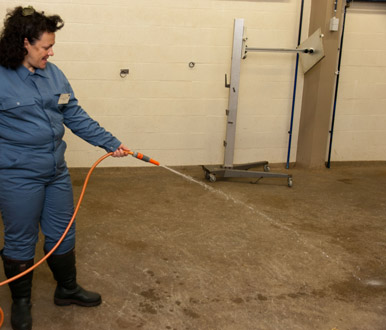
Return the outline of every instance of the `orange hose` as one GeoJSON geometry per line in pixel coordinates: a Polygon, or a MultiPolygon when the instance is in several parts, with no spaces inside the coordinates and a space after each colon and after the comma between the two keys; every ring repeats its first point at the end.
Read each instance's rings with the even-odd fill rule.
{"type": "Polygon", "coordinates": [[[47,258],[49,258],[62,242],[67,234],[70,228],[73,223],[78,212],[85,193],[86,188],[90,177],[92,173],[96,166],[106,158],[114,153],[108,153],[97,160],[90,169],[86,177],[78,202],[72,217],[67,227],[62,236],[56,244],[41,260],[36,263],[31,267],[23,272],[5,281],[0,282],[0,287],[11,282],[25,275],[33,270],[43,263],[47,258]]]}
{"type": "MultiPolygon", "coordinates": [[[[31,267],[23,272],[7,280],[0,283],[0,287],[9,283],[25,275],[33,270],[43,263],[47,258],[49,258],[62,242],[64,239],[73,223],[78,212],[83,199],[88,182],[91,175],[95,168],[105,159],[113,154],[111,151],[110,153],[106,154],[98,159],[92,166],[89,171],[85,179],[81,193],[77,204],[72,217],[66,229],[61,237],[54,247],[39,261],[31,267]]],[[[2,325],[4,320],[4,315],[3,311],[0,306],[0,329],[2,325]]],[[[160,165],[158,162],[151,159],[151,162],[156,165],[160,165]]],[[[128,154],[134,155],[133,151],[124,151],[128,154]]]]}

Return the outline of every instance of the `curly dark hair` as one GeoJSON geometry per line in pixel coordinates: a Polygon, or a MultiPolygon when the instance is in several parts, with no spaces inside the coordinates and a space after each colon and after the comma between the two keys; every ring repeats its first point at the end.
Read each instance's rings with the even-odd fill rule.
{"type": "Polygon", "coordinates": [[[16,69],[22,64],[27,53],[27,51],[24,46],[25,37],[32,44],[39,40],[44,32],[48,32],[53,33],[65,26],[63,20],[57,15],[49,16],[45,16],[43,12],[38,12],[32,7],[22,7],[20,6],[15,8],[6,15],[4,22],[4,28],[1,32],[0,39],[0,65],[10,69],[16,69]]]}

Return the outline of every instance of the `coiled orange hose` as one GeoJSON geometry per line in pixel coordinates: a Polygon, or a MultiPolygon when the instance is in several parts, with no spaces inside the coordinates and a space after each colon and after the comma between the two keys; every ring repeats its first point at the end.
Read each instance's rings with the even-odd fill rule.
{"type": "MultiPolygon", "coordinates": [[[[110,152],[99,158],[92,166],[88,172],[84,182],[80,196],[72,217],[66,229],[59,240],[56,244],[41,260],[36,263],[31,267],[23,272],[7,280],[0,283],[0,287],[9,283],[25,275],[33,270],[43,263],[46,259],[50,257],[55,250],[57,249],[64,239],[73,223],[79,210],[81,204],[91,175],[95,168],[105,159],[114,153],[110,152]]],[[[160,163],[152,159],[139,153],[134,152],[130,151],[124,151],[127,153],[137,158],[151,163],[158,166],[160,163]],[[146,157],[143,159],[141,158],[146,157]]],[[[0,306],[0,329],[2,325],[4,320],[4,315],[3,311],[0,306]]]]}

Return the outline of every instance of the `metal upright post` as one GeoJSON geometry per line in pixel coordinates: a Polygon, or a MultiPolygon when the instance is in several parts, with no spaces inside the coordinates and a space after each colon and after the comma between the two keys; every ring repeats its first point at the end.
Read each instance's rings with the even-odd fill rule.
{"type": "Polygon", "coordinates": [[[234,32],[233,45],[232,58],[230,82],[229,89],[230,87],[227,114],[227,120],[226,139],[224,142],[225,149],[224,158],[224,168],[233,168],[234,151],[235,145],[236,125],[240,78],[240,71],[242,55],[242,49],[244,29],[244,19],[235,19],[234,24],[234,32]]]}

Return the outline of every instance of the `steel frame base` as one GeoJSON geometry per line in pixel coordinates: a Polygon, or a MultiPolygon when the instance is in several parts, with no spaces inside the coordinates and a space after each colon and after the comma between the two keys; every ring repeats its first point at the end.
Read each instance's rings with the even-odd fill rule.
{"type": "Polygon", "coordinates": [[[268,178],[286,178],[289,187],[292,187],[293,182],[291,174],[275,173],[271,173],[269,166],[267,161],[261,161],[259,162],[251,163],[236,165],[230,168],[222,166],[211,166],[203,165],[202,167],[205,173],[205,178],[211,182],[216,182],[217,178],[268,178]],[[250,169],[255,168],[263,166],[264,171],[247,171],[250,169]]]}

